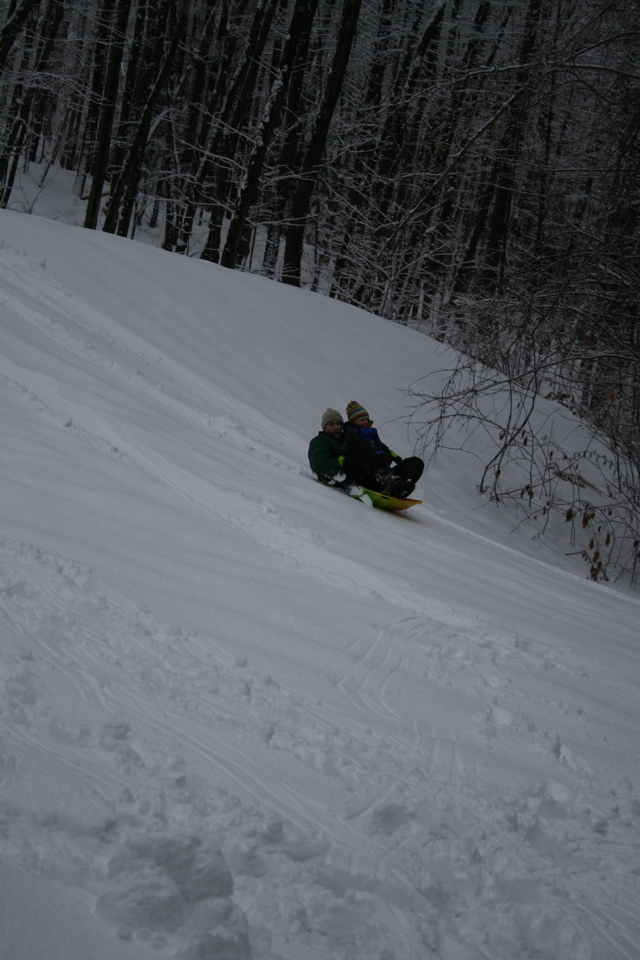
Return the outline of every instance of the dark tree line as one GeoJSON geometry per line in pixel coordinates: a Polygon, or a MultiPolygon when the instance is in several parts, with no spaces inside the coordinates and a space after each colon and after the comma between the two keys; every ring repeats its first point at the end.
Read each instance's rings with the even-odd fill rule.
{"type": "Polygon", "coordinates": [[[75,173],[78,192],[87,200],[85,225],[130,237],[141,227],[159,230],[166,250],[263,273],[293,285],[302,284],[430,333],[521,386],[534,387],[570,404],[609,438],[613,451],[640,472],[639,258],[640,8],[633,0],[289,0],[0,0],[0,206],[10,206],[19,166],[59,164],[75,173]]]}

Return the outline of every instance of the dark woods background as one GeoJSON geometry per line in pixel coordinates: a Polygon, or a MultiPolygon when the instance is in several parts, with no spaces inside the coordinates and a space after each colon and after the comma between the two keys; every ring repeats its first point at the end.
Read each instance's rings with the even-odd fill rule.
{"type": "MultiPolygon", "coordinates": [[[[17,172],[37,162],[40,177],[55,163],[76,174],[76,192],[86,200],[86,226],[132,237],[142,225],[162,230],[162,247],[315,289],[448,341],[515,389],[541,391],[578,410],[608,442],[612,457],[624,459],[626,472],[612,481],[637,507],[640,448],[639,242],[640,6],[633,0],[142,0],[0,0],[0,206],[10,206],[17,172]]],[[[527,427],[517,420],[507,427],[508,445],[527,427]]],[[[476,368],[471,373],[474,391],[487,389],[476,368]]],[[[487,486],[499,497],[501,488],[494,469],[487,486]]]]}

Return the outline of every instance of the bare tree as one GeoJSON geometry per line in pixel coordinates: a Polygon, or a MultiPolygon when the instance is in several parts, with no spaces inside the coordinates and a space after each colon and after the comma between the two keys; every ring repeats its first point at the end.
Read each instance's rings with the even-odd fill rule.
{"type": "Polygon", "coordinates": [[[304,156],[291,205],[290,220],[286,236],[282,281],[299,287],[301,279],[301,265],[305,227],[315,181],[315,174],[321,161],[334,111],[343,85],[360,12],[361,0],[344,0],[337,42],[323,97],[304,156]]]}

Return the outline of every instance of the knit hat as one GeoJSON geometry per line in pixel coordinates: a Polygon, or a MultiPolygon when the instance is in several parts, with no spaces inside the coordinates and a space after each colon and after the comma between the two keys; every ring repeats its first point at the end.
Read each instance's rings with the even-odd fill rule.
{"type": "Polygon", "coordinates": [[[342,415],[336,410],[329,407],[322,416],[322,429],[324,430],[328,422],[335,420],[343,423],[344,421],[342,415]]]}
{"type": "Polygon", "coordinates": [[[347,404],[346,410],[348,422],[352,423],[364,417],[370,419],[367,410],[355,401],[352,401],[347,404]]]}

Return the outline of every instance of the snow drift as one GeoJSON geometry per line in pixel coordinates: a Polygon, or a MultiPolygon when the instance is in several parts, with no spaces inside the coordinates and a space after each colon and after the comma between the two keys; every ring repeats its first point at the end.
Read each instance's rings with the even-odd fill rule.
{"type": "Polygon", "coordinates": [[[368,407],[385,442],[401,452],[412,452],[416,434],[407,422],[406,387],[442,363],[431,340],[336,302],[113,237],[5,211],[0,216],[2,450],[0,712],[0,904],[4,955],[13,960],[170,957],[179,960],[474,960],[635,958],[640,940],[638,599],[625,589],[590,583],[557,541],[509,534],[509,515],[479,501],[468,462],[452,452],[440,458],[421,483],[425,503],[406,516],[385,515],[312,482],[305,453],[323,410],[355,399],[368,407]]]}

